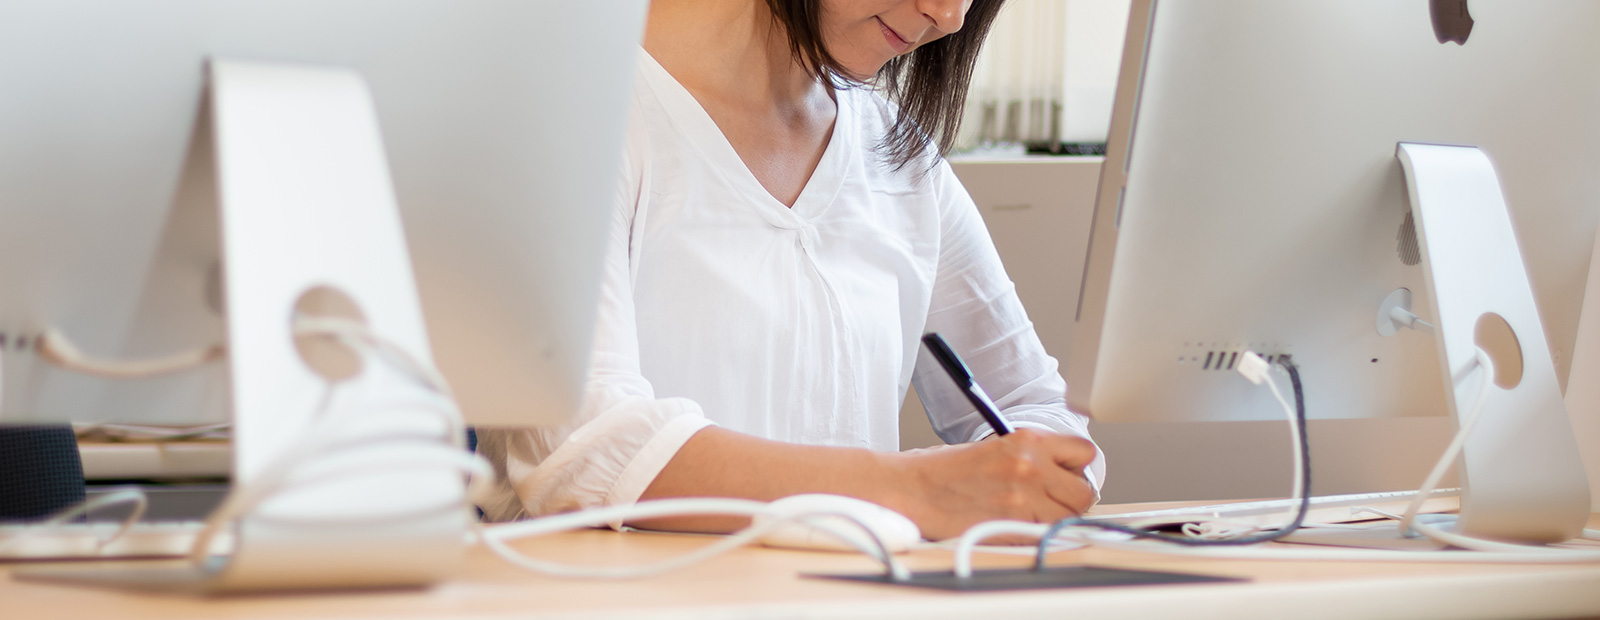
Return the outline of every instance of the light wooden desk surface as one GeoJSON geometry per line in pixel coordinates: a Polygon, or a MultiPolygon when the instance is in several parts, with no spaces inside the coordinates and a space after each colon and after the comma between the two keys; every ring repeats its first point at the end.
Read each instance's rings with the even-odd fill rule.
{"type": "MultiPolygon", "coordinates": [[[[459,577],[426,590],[254,596],[206,599],[19,582],[11,579],[9,566],[0,565],[0,617],[19,620],[33,618],[458,618],[462,617],[531,618],[802,618],[806,617],[1007,618],[1165,617],[1198,618],[1423,618],[1600,617],[1600,564],[1558,565],[1484,565],[1206,560],[1097,549],[1058,552],[1051,556],[1052,565],[1083,564],[1247,577],[1250,583],[1033,591],[992,594],[965,594],[804,578],[799,573],[873,572],[879,567],[858,555],[745,548],[695,566],[655,578],[617,582],[555,579],[525,572],[476,547],[459,577]]],[[[702,537],[589,530],[523,541],[515,545],[532,556],[575,563],[630,564],[673,556],[708,542],[702,537]]],[[[952,565],[950,552],[930,550],[903,556],[912,570],[946,570],[952,565]]],[[[979,554],[979,567],[1020,567],[1030,563],[1027,557],[979,554]]]]}

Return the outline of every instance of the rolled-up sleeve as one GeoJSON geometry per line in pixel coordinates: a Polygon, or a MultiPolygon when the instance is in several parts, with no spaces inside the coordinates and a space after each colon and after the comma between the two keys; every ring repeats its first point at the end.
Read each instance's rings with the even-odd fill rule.
{"type": "Polygon", "coordinates": [[[619,181],[603,268],[591,357],[581,406],[574,419],[564,426],[532,429],[479,429],[480,452],[494,464],[498,478],[492,495],[479,501],[487,519],[498,521],[636,501],[691,435],[712,424],[695,401],[681,398],[656,398],[651,385],[641,374],[633,292],[635,224],[647,215],[649,206],[649,166],[644,141],[648,139],[637,113],[631,116],[623,168],[619,181]]]}
{"type": "MultiPolygon", "coordinates": [[[[938,267],[925,330],[939,332],[970,366],[977,380],[1013,426],[1088,437],[1088,417],[1069,411],[1065,400],[1066,384],[1059,371],[1057,360],[1046,353],[1005,271],[975,204],[948,166],[942,162],[934,172],[941,215],[938,267]]],[[[925,350],[919,354],[912,381],[934,427],[944,441],[951,444],[980,440],[993,432],[925,350]]],[[[1102,453],[1083,472],[1098,492],[1105,475],[1105,460],[1102,453]]]]}

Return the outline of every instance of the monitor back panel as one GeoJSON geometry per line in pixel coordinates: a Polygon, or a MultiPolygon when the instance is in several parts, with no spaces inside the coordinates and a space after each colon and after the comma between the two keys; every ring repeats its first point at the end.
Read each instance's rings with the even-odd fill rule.
{"type": "Polygon", "coordinates": [[[646,2],[573,2],[562,0],[65,0],[6,3],[0,23],[0,296],[5,388],[0,421],[95,420],[198,422],[222,419],[227,387],[220,366],[134,383],[63,373],[38,359],[31,346],[46,328],[61,329],[90,353],[119,359],[161,355],[221,342],[223,317],[215,216],[173,208],[207,183],[182,180],[204,93],[205,59],[212,57],[347,67],[361,73],[372,93],[437,360],[452,382],[470,421],[504,424],[549,424],[575,410],[591,334],[601,257],[646,2]]]}
{"type": "Polygon", "coordinates": [[[1573,341],[1583,277],[1600,199],[1600,73],[1593,68],[1600,57],[1600,4],[1578,1],[1472,1],[1474,26],[1465,44],[1439,42],[1426,0],[1373,0],[1312,3],[1259,0],[1163,0],[1134,3],[1106,164],[1102,173],[1068,376],[1073,407],[1108,421],[1254,420],[1282,418],[1275,401],[1231,371],[1243,350],[1292,357],[1301,369],[1314,418],[1367,418],[1444,415],[1444,384],[1433,335],[1409,330],[1386,338],[1375,329],[1379,303],[1398,287],[1415,292],[1415,313],[1433,317],[1396,148],[1400,141],[1476,145],[1487,151],[1497,168],[1550,340],[1559,352],[1573,341]]]}

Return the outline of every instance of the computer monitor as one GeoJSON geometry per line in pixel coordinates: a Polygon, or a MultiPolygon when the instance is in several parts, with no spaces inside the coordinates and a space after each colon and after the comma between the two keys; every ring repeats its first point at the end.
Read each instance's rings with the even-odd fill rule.
{"type": "Polygon", "coordinates": [[[233,422],[234,490],[219,513],[233,534],[232,555],[219,560],[207,546],[176,571],[42,570],[36,577],[216,591],[419,585],[447,576],[462,556],[469,521],[455,415],[426,367],[436,361],[468,423],[502,426],[549,425],[567,420],[579,405],[646,2],[531,0],[44,0],[6,3],[0,26],[0,307],[5,399],[0,421],[233,422]],[[64,369],[61,348],[38,345],[51,329],[102,358],[144,358],[226,344],[223,359],[162,377],[117,380],[64,369]],[[353,332],[391,347],[364,365],[351,381],[296,347],[301,316],[323,312],[367,323],[353,332]]]}
{"type": "MultiPolygon", "coordinates": [[[[1410,291],[1412,311],[1435,324],[1440,313],[1397,147],[1402,142],[1475,146],[1492,160],[1539,303],[1543,328],[1520,332],[1527,370],[1555,384],[1556,352],[1573,341],[1578,308],[1553,302],[1581,285],[1594,224],[1600,213],[1600,75],[1592,67],[1600,52],[1600,5],[1583,2],[1373,0],[1317,3],[1158,0],[1134,2],[1080,296],[1074,347],[1067,369],[1070,405],[1103,423],[1266,420],[1282,416],[1274,399],[1229,372],[1242,350],[1292,357],[1304,376],[1307,411],[1312,418],[1388,418],[1447,415],[1459,403],[1447,390],[1465,378],[1448,376],[1439,333],[1419,330],[1379,333],[1382,303],[1401,288],[1410,291]]],[[[1496,430],[1478,432],[1463,470],[1464,522],[1481,499],[1518,496],[1490,489],[1515,483],[1521,454],[1566,451],[1564,446],[1489,444],[1496,430]],[[1479,463],[1470,456],[1501,449],[1498,464],[1479,463]]],[[[1543,441],[1520,435],[1506,441],[1543,441]]]]}
{"type": "Polygon", "coordinates": [[[586,363],[603,244],[645,4],[515,0],[400,0],[124,1],[7,2],[0,23],[0,241],[0,346],[4,383],[0,423],[113,421],[181,424],[225,421],[228,386],[224,362],[165,377],[134,380],[106,379],[63,370],[39,359],[36,344],[46,329],[58,329],[92,355],[128,359],[164,355],[219,343],[225,337],[216,215],[177,214],[184,166],[200,123],[208,59],[221,57],[353,69],[370,90],[426,316],[432,350],[471,423],[534,426],[559,422],[576,409],[586,363]]]}

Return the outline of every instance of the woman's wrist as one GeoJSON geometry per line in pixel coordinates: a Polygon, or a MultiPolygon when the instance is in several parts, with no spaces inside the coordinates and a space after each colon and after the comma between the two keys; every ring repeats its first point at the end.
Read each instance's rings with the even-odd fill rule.
{"type": "Polygon", "coordinates": [[[882,452],[874,453],[879,461],[879,468],[883,475],[876,476],[875,502],[902,514],[916,522],[920,523],[927,504],[926,497],[924,473],[918,465],[919,460],[916,451],[903,451],[901,452],[882,452]]]}

